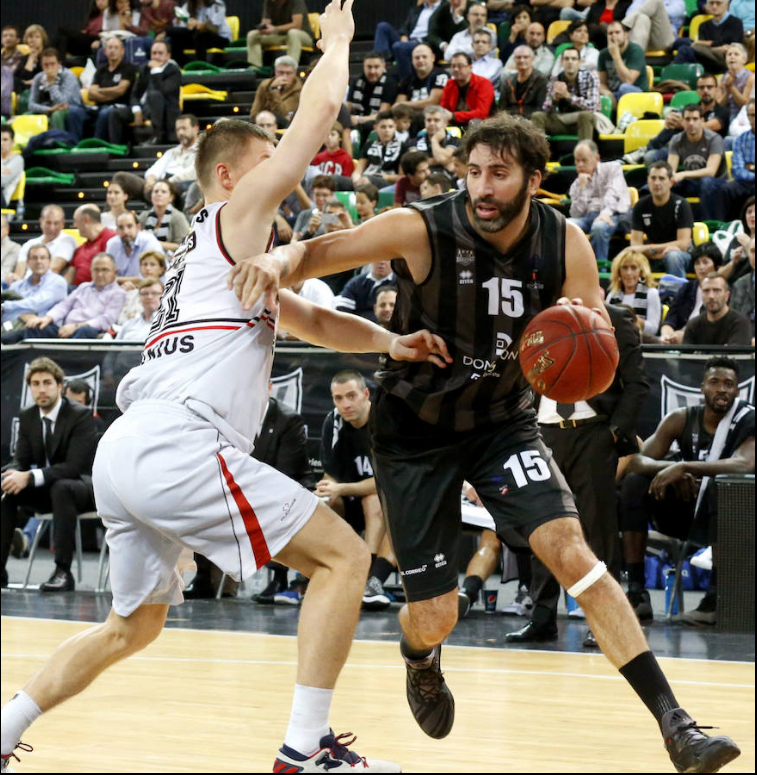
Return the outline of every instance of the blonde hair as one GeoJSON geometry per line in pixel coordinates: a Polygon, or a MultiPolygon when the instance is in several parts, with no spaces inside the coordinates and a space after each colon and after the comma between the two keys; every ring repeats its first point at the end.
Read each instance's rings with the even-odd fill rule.
{"type": "Polygon", "coordinates": [[[640,270],[640,281],[648,288],[654,288],[657,284],[653,277],[648,259],[641,252],[631,252],[624,255],[619,255],[612,261],[611,270],[611,281],[608,289],[611,294],[620,292],[622,293],[624,289],[621,277],[621,269],[628,264],[634,264],[638,266],[640,270]]]}
{"type": "Polygon", "coordinates": [[[23,42],[27,44],[27,37],[33,32],[39,33],[42,39],[42,48],[44,49],[49,46],[49,38],[47,33],[43,26],[38,24],[31,24],[24,30],[23,42]]]}
{"type": "Polygon", "coordinates": [[[198,137],[195,162],[198,184],[203,191],[207,191],[213,185],[215,165],[219,162],[233,164],[234,160],[245,152],[250,141],[255,139],[274,143],[274,137],[262,127],[235,119],[224,119],[218,121],[198,137]]]}

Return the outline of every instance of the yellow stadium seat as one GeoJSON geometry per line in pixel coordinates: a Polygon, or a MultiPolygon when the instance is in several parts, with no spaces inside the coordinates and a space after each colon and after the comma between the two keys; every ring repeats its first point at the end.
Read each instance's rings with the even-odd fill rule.
{"type": "Polygon", "coordinates": [[[630,197],[631,207],[635,206],[639,200],[639,193],[637,187],[628,187],[630,197]]]}
{"type": "Polygon", "coordinates": [[[651,89],[654,84],[654,71],[651,65],[646,65],[646,69],[648,84],[648,88],[651,89]]]}
{"type": "Polygon", "coordinates": [[[85,68],[81,66],[72,66],[70,69],[78,79],[81,75],[85,68]]]}
{"type": "Polygon", "coordinates": [[[82,237],[78,230],[79,229],[68,228],[61,230],[65,233],[69,235],[75,239],[78,245],[82,244],[86,241],[84,237],[82,237]]]}
{"type": "Polygon", "coordinates": [[[48,115],[44,114],[16,115],[12,121],[12,125],[15,135],[14,145],[20,147],[25,148],[28,143],[30,138],[47,131],[49,127],[48,115]]]}
{"type": "Polygon", "coordinates": [[[732,166],[733,152],[734,151],[730,150],[725,152],[725,157],[727,168],[727,174],[729,179],[732,179],[732,166]]]}
{"type": "Polygon", "coordinates": [[[745,69],[749,70],[754,73],[755,71],[755,62],[750,62],[745,65],[745,69]]]}
{"type": "Polygon", "coordinates": [[[648,141],[659,134],[664,127],[664,121],[660,120],[639,120],[630,125],[623,136],[624,142],[624,153],[629,153],[648,144],[648,141]]]}
{"type": "Polygon", "coordinates": [[[94,106],[95,102],[89,97],[89,89],[81,89],[80,91],[82,99],[84,105],[90,106],[94,106]]]}
{"type": "Polygon", "coordinates": [[[12,194],[8,203],[9,207],[2,209],[2,214],[9,216],[14,216],[19,210],[21,214],[23,214],[24,208],[24,200],[26,181],[26,175],[25,171],[22,171],[21,176],[17,185],[12,194]]]}
{"type": "Polygon", "coordinates": [[[555,38],[563,32],[568,29],[571,23],[569,20],[556,20],[549,25],[547,33],[547,44],[551,45],[555,38]]]}
{"type": "Polygon", "coordinates": [[[620,97],[617,107],[617,117],[622,116],[625,112],[629,112],[639,118],[643,118],[645,113],[653,113],[657,115],[662,115],[663,107],[663,99],[662,94],[655,92],[643,92],[639,93],[628,93],[620,97]]]}
{"type": "Polygon", "coordinates": [[[231,31],[231,40],[232,42],[239,39],[240,29],[240,20],[238,16],[227,16],[226,19],[231,31]]]}
{"type": "Polygon", "coordinates": [[[692,237],[694,245],[698,245],[703,244],[709,241],[709,229],[706,223],[702,222],[694,222],[692,232],[692,237]]]}
{"type": "Polygon", "coordinates": [[[699,29],[704,22],[710,20],[713,16],[705,14],[699,14],[692,17],[689,27],[689,33],[688,37],[695,41],[699,39],[699,29]]]}

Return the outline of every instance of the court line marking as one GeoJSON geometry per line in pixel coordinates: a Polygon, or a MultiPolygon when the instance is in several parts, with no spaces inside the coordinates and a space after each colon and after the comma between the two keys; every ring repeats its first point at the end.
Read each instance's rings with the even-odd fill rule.
{"type": "MultiPolygon", "coordinates": [[[[575,673],[559,671],[530,670],[481,667],[477,668],[445,667],[444,673],[481,673],[497,675],[528,675],[552,677],[590,678],[602,680],[619,681],[625,680],[622,676],[575,673]]],[[[129,661],[184,663],[191,663],[276,666],[298,666],[295,660],[267,660],[243,659],[167,657],[132,656],[129,661]]],[[[671,683],[707,687],[746,689],[755,690],[754,684],[683,680],[673,680],[671,683]]],[[[398,670],[405,671],[405,665],[390,665],[355,663],[346,663],[344,669],[398,670]]],[[[50,654],[10,653],[3,653],[3,658],[20,659],[47,659],[50,654]]]]}
{"type": "MultiPolygon", "coordinates": [[[[593,652],[582,652],[562,650],[546,650],[519,648],[510,649],[497,647],[453,645],[444,643],[444,649],[479,650],[496,653],[532,653],[542,655],[571,655],[586,658],[604,656],[600,650],[593,652]]],[[[186,627],[164,627],[165,632],[175,631],[226,635],[296,639],[296,635],[273,634],[264,632],[242,631],[215,629],[211,630],[186,627]]],[[[739,660],[726,660],[689,657],[657,656],[657,660],[673,660],[687,662],[696,662],[712,665],[724,664],[755,666],[755,661],[739,660]]],[[[96,625],[104,621],[79,620],[7,615],[1,615],[0,622],[4,619],[34,621],[60,622],[96,625]]],[[[360,639],[355,638],[352,642],[370,645],[381,644],[397,647],[398,642],[382,640],[360,639]]]]}

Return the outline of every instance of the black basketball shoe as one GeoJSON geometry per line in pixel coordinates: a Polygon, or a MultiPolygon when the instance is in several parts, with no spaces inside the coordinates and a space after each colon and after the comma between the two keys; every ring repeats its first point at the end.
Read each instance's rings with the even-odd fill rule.
{"type": "Polygon", "coordinates": [[[714,773],[719,771],[723,766],[739,756],[741,752],[737,745],[729,738],[724,736],[710,737],[700,731],[714,728],[697,725],[681,707],[667,712],[663,717],[661,724],[665,747],[677,771],[688,773],[714,773]]]}
{"type": "Polygon", "coordinates": [[[448,735],[454,723],[454,699],[444,680],[440,667],[440,656],[441,646],[437,646],[426,660],[410,661],[406,659],[407,673],[406,689],[408,702],[415,719],[423,731],[432,738],[441,739],[448,735]]]}

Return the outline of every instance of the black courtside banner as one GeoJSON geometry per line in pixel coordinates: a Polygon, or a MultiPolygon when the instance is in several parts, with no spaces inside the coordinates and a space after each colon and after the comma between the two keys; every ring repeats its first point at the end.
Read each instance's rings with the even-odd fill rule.
{"type": "MultiPolygon", "coordinates": [[[[14,444],[19,411],[32,403],[25,381],[26,367],[34,358],[45,356],[52,358],[62,367],[68,379],[83,378],[92,386],[93,409],[107,425],[119,415],[115,402],[116,383],[131,367],[139,362],[141,346],[103,343],[86,344],[38,340],[32,345],[23,344],[3,347],[0,365],[0,387],[2,394],[2,435],[0,439],[0,459],[5,465],[10,458],[14,444]]],[[[323,418],[331,410],[330,381],[334,374],[344,369],[356,369],[365,375],[370,388],[375,389],[373,373],[379,363],[376,355],[347,355],[299,344],[281,343],[277,348],[272,378],[272,394],[302,414],[308,427],[311,457],[316,457],[323,418]]],[[[662,416],[681,406],[695,405],[701,402],[700,386],[705,362],[714,355],[729,355],[739,362],[741,397],[753,405],[755,397],[755,373],[754,350],[747,348],[720,348],[716,351],[672,351],[659,347],[644,347],[644,363],[651,387],[641,412],[637,430],[642,439],[651,435],[662,416]]]]}

